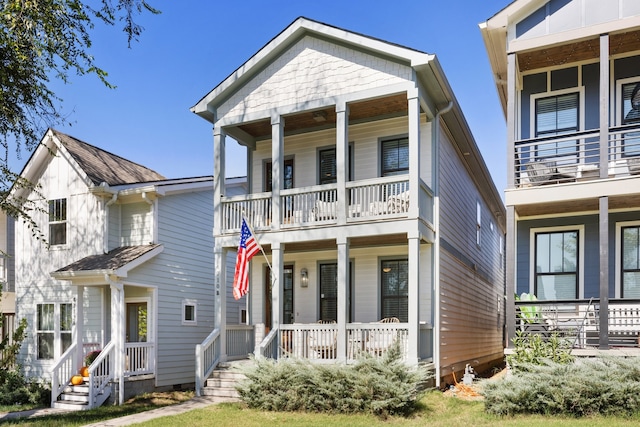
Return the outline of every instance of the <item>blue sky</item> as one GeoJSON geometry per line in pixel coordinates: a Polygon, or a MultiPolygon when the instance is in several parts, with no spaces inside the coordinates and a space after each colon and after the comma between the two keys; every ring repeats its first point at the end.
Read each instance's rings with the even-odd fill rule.
{"type": "MultiPolygon", "coordinates": [[[[305,17],[437,55],[465,115],[500,193],[506,185],[506,126],[478,25],[507,5],[511,0],[401,0],[389,1],[325,0],[321,2],[302,0],[250,0],[236,1],[192,0],[148,0],[163,12],[160,16],[143,15],[138,21],[146,28],[139,41],[128,50],[125,34],[119,29],[97,24],[92,33],[94,44],[91,51],[98,65],[109,72],[109,81],[118,88],[110,91],[93,76],[72,76],[71,84],[54,83],[54,90],[63,100],[63,110],[72,126],[56,127],[61,131],[153,169],[169,178],[213,175],[212,125],[188,111],[196,102],[299,16],[305,17]]],[[[245,175],[243,151],[234,143],[228,148],[227,176],[245,175]]],[[[21,169],[30,153],[23,153],[21,160],[15,160],[15,169],[21,169]]]]}

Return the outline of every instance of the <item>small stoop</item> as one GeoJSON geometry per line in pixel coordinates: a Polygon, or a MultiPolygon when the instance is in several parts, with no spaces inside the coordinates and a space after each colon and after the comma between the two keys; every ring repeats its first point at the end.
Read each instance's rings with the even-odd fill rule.
{"type": "Polygon", "coordinates": [[[212,372],[212,374],[207,380],[204,388],[203,389],[203,395],[214,397],[216,401],[225,402],[236,402],[240,401],[239,395],[235,387],[239,381],[243,381],[246,377],[241,373],[233,369],[234,364],[222,363],[212,372]]]}
{"type": "MultiPolygon", "coordinates": [[[[57,409],[76,410],[75,411],[92,409],[89,404],[89,387],[88,382],[89,378],[85,377],[82,385],[73,385],[69,383],[52,407],[57,409]]],[[[104,392],[97,396],[97,403],[95,407],[101,406],[109,396],[109,392],[104,392]]],[[[109,386],[105,390],[110,391],[109,386]]]]}

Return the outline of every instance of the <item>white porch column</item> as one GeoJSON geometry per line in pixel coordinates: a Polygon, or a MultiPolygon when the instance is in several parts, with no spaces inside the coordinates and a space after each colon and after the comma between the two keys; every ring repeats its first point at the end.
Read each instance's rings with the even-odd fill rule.
{"type": "Polygon", "coordinates": [[[599,108],[599,119],[600,125],[599,130],[600,136],[599,140],[600,148],[600,178],[604,179],[608,178],[608,141],[609,137],[608,133],[609,125],[609,81],[610,77],[609,54],[609,34],[602,34],[600,37],[600,55],[599,108]]]}
{"type": "Polygon", "coordinates": [[[507,91],[507,156],[507,189],[511,189],[515,188],[515,144],[517,128],[516,124],[518,115],[516,97],[517,93],[516,64],[516,53],[507,54],[507,80],[508,84],[507,91]]]}
{"type": "Polygon", "coordinates": [[[75,286],[75,329],[76,337],[75,335],[77,349],[76,354],[76,368],[84,365],[83,337],[84,333],[83,327],[84,323],[83,308],[83,300],[84,286],[75,286]]]}
{"type": "Polygon", "coordinates": [[[348,153],[348,107],[344,101],[336,105],[336,170],[337,192],[337,223],[341,225],[346,224],[348,202],[347,197],[346,182],[348,179],[348,166],[349,162],[348,153]]]}
{"type": "Polygon", "coordinates": [[[225,174],[225,145],[226,135],[220,127],[216,127],[214,130],[214,202],[213,206],[214,220],[214,228],[213,230],[214,236],[221,235],[222,219],[221,198],[224,194],[225,174]]]}
{"type": "Polygon", "coordinates": [[[345,361],[347,354],[347,338],[346,327],[348,316],[348,306],[347,302],[349,285],[349,239],[343,236],[337,237],[337,265],[338,269],[337,286],[337,361],[345,361]]]}
{"type": "Polygon", "coordinates": [[[125,324],[126,308],[124,298],[124,290],[122,284],[109,281],[111,292],[111,318],[112,340],[114,343],[114,379],[118,381],[119,385],[118,404],[121,405],[124,403],[124,373],[125,351],[124,345],[125,339],[125,324]]]}
{"type": "Polygon", "coordinates": [[[420,114],[419,91],[416,87],[414,89],[407,91],[408,111],[409,151],[409,186],[411,193],[409,207],[409,218],[418,218],[419,214],[419,210],[420,180],[420,114]]]}
{"type": "Polygon", "coordinates": [[[515,336],[516,328],[515,292],[517,292],[516,279],[516,257],[515,253],[517,244],[517,220],[514,206],[506,206],[506,214],[505,263],[506,297],[505,315],[506,329],[506,343],[504,343],[507,348],[513,348],[514,345],[512,340],[515,336]]]}
{"type": "Polygon", "coordinates": [[[284,118],[278,115],[271,118],[272,132],[272,216],[271,220],[272,228],[279,229],[281,224],[282,210],[280,193],[284,180],[284,118]]]}
{"type": "Polygon", "coordinates": [[[409,235],[408,242],[408,309],[408,322],[409,326],[408,335],[408,341],[406,359],[408,364],[413,365],[417,365],[419,360],[419,301],[420,265],[420,235],[409,235]]]}
{"type": "Polygon", "coordinates": [[[214,276],[215,284],[214,307],[214,328],[220,329],[220,349],[221,361],[225,361],[227,356],[226,349],[226,294],[227,290],[226,269],[226,258],[228,250],[217,245],[214,248],[214,276]]]}
{"type": "Polygon", "coordinates": [[[283,276],[284,264],[283,255],[284,245],[278,242],[276,243],[272,243],[271,247],[272,251],[272,266],[274,278],[272,278],[272,305],[271,303],[272,311],[272,329],[276,329],[282,321],[281,317],[282,315],[281,305],[283,300],[283,287],[281,281],[283,276]]]}

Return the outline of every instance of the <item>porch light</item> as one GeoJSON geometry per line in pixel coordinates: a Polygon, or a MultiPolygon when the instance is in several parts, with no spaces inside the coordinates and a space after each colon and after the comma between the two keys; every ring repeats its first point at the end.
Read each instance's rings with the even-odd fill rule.
{"type": "Polygon", "coordinates": [[[301,276],[301,282],[300,286],[303,287],[308,287],[308,271],[306,268],[302,268],[300,272],[301,276]]]}
{"type": "Polygon", "coordinates": [[[320,111],[316,111],[312,113],[312,116],[313,120],[320,123],[321,122],[325,122],[327,119],[327,114],[325,111],[321,110],[320,111]]]}

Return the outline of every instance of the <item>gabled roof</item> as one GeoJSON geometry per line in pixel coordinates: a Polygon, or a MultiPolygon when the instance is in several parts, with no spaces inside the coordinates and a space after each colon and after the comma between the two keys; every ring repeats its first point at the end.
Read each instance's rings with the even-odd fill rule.
{"type": "Polygon", "coordinates": [[[190,110],[213,123],[216,119],[214,111],[218,104],[243,85],[253,76],[290,47],[306,35],[312,35],[344,45],[349,45],[355,48],[390,58],[396,61],[415,67],[428,63],[433,57],[432,55],[407,47],[333,26],[304,17],[299,17],[252,56],[193,106],[190,110]]]}
{"type": "Polygon", "coordinates": [[[52,129],[53,133],[74,159],[94,185],[98,185],[104,182],[111,186],[115,185],[163,180],[165,177],[150,169],[82,141],[74,137],[52,129]]]}
{"type": "Polygon", "coordinates": [[[51,274],[52,277],[63,280],[72,280],[73,277],[80,276],[101,276],[107,274],[125,277],[130,270],[138,266],[159,254],[163,250],[163,246],[159,244],[153,244],[149,245],[127,246],[116,248],[105,254],[95,255],[88,256],[57,270],[51,274]]]}

